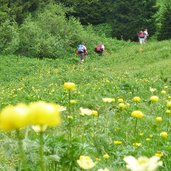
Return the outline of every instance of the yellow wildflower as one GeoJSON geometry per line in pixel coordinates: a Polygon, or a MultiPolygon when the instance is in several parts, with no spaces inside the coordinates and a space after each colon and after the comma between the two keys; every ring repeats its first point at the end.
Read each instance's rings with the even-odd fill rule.
{"type": "Polygon", "coordinates": [[[140,102],[141,100],[141,98],[137,96],[136,95],[133,99],[134,102],[140,102]]]}
{"type": "Polygon", "coordinates": [[[119,140],[113,142],[115,143],[113,144],[117,145],[121,145],[122,143],[122,141],[117,141],[119,140]]]}
{"type": "Polygon", "coordinates": [[[171,108],[171,101],[168,101],[167,103],[167,107],[170,108],[171,108]]]}
{"type": "Polygon", "coordinates": [[[70,100],[70,104],[76,104],[78,102],[75,100],[70,100]]]}
{"type": "Polygon", "coordinates": [[[75,83],[71,82],[65,82],[64,84],[64,88],[68,90],[75,90],[76,86],[75,83]]]}
{"type": "Polygon", "coordinates": [[[171,114],[171,110],[167,109],[166,112],[167,114],[171,114]]]}
{"type": "Polygon", "coordinates": [[[32,128],[35,132],[40,133],[38,132],[43,132],[47,129],[47,125],[33,125],[32,128]]]}
{"type": "Polygon", "coordinates": [[[103,157],[105,159],[109,159],[111,157],[107,154],[104,154],[103,157]]]}
{"type": "Polygon", "coordinates": [[[143,144],[140,143],[133,143],[133,146],[139,147],[143,144]]]}
{"type": "Polygon", "coordinates": [[[163,94],[167,94],[168,93],[164,90],[162,90],[161,93],[161,94],[165,95],[163,94]]]}
{"type": "Polygon", "coordinates": [[[156,121],[157,123],[161,123],[162,121],[162,117],[156,117],[156,121]]]}
{"type": "Polygon", "coordinates": [[[121,98],[119,98],[118,101],[119,103],[123,103],[125,101],[121,98]]]}
{"type": "Polygon", "coordinates": [[[37,102],[35,102],[30,104],[30,108],[29,110],[31,117],[31,121],[33,125],[40,125],[55,126],[59,125],[61,123],[60,112],[60,106],[52,103],[48,103],[41,101],[37,102]]]}
{"type": "Polygon", "coordinates": [[[159,97],[157,96],[151,96],[150,99],[151,102],[155,102],[159,101],[159,97]]]}
{"type": "Polygon", "coordinates": [[[135,118],[139,118],[139,119],[144,117],[144,115],[141,111],[137,110],[135,111],[133,111],[131,115],[131,116],[135,118]]]}
{"type": "Polygon", "coordinates": [[[162,151],[158,151],[154,154],[156,155],[154,156],[161,157],[164,155],[162,151]]]}
{"type": "Polygon", "coordinates": [[[160,135],[161,137],[166,138],[168,137],[168,133],[166,132],[161,132],[160,135]]]}
{"type": "Polygon", "coordinates": [[[10,106],[8,106],[3,109],[2,110],[0,116],[0,129],[7,131],[18,129],[28,126],[30,124],[30,120],[29,109],[27,105],[23,104],[19,104],[15,106],[8,105],[10,106]]]}

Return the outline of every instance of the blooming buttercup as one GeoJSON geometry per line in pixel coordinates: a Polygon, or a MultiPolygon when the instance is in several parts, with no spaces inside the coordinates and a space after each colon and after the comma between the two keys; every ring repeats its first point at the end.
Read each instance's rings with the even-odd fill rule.
{"type": "Polygon", "coordinates": [[[159,101],[159,97],[157,96],[151,96],[150,99],[151,102],[155,102],[159,101]]]}
{"type": "Polygon", "coordinates": [[[28,126],[30,124],[30,120],[29,109],[27,105],[23,104],[18,104],[15,106],[10,105],[6,107],[1,111],[0,118],[0,128],[3,130],[8,131],[22,128],[28,126]]]}
{"type": "Polygon", "coordinates": [[[132,171],[154,171],[160,166],[162,166],[162,161],[158,161],[160,160],[160,157],[154,156],[150,158],[144,157],[143,156],[138,158],[137,160],[135,157],[131,156],[126,156],[125,158],[124,156],[124,160],[126,163],[126,168],[132,171]]]}
{"type": "Polygon", "coordinates": [[[88,156],[80,156],[79,160],[77,160],[78,165],[83,169],[88,170],[92,168],[97,164],[95,163],[94,163],[92,159],[88,156]]]}
{"type": "Polygon", "coordinates": [[[141,111],[137,110],[135,112],[134,110],[131,114],[131,116],[135,118],[139,118],[139,119],[144,117],[144,115],[141,111]]]}
{"type": "Polygon", "coordinates": [[[34,102],[29,105],[29,110],[31,118],[31,121],[32,125],[40,125],[55,126],[59,125],[61,122],[60,112],[61,110],[59,105],[52,103],[48,103],[41,101],[37,101],[39,102],[34,102]]]}
{"type": "Polygon", "coordinates": [[[141,100],[141,98],[137,96],[136,95],[133,99],[134,102],[140,102],[141,100]]]}
{"type": "Polygon", "coordinates": [[[103,102],[108,103],[115,102],[115,99],[113,98],[103,98],[103,100],[102,98],[103,102]]]}
{"type": "Polygon", "coordinates": [[[167,132],[161,132],[160,135],[161,137],[165,138],[169,137],[168,136],[167,132]]]}
{"type": "Polygon", "coordinates": [[[68,90],[74,90],[76,87],[75,83],[71,82],[65,82],[64,84],[64,88],[68,90]]]}

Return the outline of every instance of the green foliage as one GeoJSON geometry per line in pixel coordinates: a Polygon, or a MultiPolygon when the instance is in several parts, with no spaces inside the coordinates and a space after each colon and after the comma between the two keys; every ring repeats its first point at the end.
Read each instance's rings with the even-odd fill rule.
{"type": "Polygon", "coordinates": [[[161,26],[159,30],[158,36],[158,40],[164,40],[171,39],[171,26],[170,28],[171,22],[171,3],[166,3],[164,6],[164,8],[161,21],[161,26]]]}
{"type": "Polygon", "coordinates": [[[8,20],[7,20],[1,25],[0,30],[0,53],[3,54],[13,54],[18,49],[19,45],[19,32],[17,24],[15,22],[11,22],[8,20]]]}
{"type": "MultiPolygon", "coordinates": [[[[62,114],[62,125],[57,128],[50,128],[45,131],[44,136],[44,155],[46,170],[50,171],[61,170],[81,170],[78,165],[77,161],[80,155],[88,155],[95,161],[99,158],[95,167],[92,171],[102,168],[107,168],[111,170],[125,170],[124,156],[131,155],[137,157],[142,156],[153,157],[157,151],[161,151],[164,156],[160,158],[164,163],[160,170],[167,171],[171,170],[170,161],[170,136],[164,140],[160,136],[160,132],[165,131],[170,135],[170,114],[166,114],[166,101],[170,101],[170,96],[171,90],[170,83],[171,79],[170,75],[171,69],[171,52],[170,41],[157,42],[149,42],[145,45],[133,44],[125,44],[122,42],[112,42],[108,39],[103,40],[118,48],[112,50],[111,54],[107,53],[101,57],[97,56],[91,52],[84,63],[80,64],[75,61],[75,57],[71,58],[53,59],[46,59],[41,60],[34,58],[30,58],[15,56],[0,56],[0,78],[1,82],[0,93],[1,109],[10,104],[14,105],[20,102],[27,103],[40,100],[57,103],[67,108],[62,114]],[[68,81],[76,83],[76,90],[71,93],[71,99],[76,99],[78,103],[70,105],[70,113],[68,112],[68,92],[63,89],[63,84],[68,81]],[[98,117],[80,115],[79,107],[88,108],[98,111],[99,115],[98,117]],[[145,116],[143,119],[138,120],[135,131],[135,119],[131,117],[131,112],[138,109],[142,110],[145,116]],[[119,109],[118,98],[124,98],[124,104],[129,104],[129,108],[119,109]],[[103,103],[102,98],[106,97],[115,98],[115,103],[103,103]],[[153,104],[149,100],[151,95],[158,95],[159,101],[153,104]],[[141,103],[136,103],[131,100],[138,95],[141,99],[141,103]],[[156,123],[155,119],[158,115],[164,119],[160,124],[156,123]],[[115,145],[113,142],[118,140],[123,142],[121,145],[115,145]],[[107,153],[111,157],[104,160],[103,155],[107,153]],[[160,94],[161,90],[165,90],[168,94],[160,94]],[[135,143],[141,143],[141,146],[132,145],[135,143]],[[71,139],[69,139],[69,133],[71,130],[71,139]],[[150,88],[156,89],[153,93],[150,88]],[[68,118],[68,115],[74,118],[68,118]]],[[[1,140],[0,150],[2,155],[0,155],[0,170],[16,170],[18,165],[19,159],[16,138],[14,132],[1,132],[0,136],[1,140]]],[[[39,166],[38,147],[39,149],[38,136],[30,127],[26,130],[22,129],[23,141],[26,156],[30,170],[40,170],[39,166]]],[[[90,26],[87,29],[90,33],[92,29],[90,26]]]]}

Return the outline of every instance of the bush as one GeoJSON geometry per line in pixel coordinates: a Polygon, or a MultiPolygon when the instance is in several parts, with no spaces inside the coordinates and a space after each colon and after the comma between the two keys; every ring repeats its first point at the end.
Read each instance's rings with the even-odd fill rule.
{"type": "Polygon", "coordinates": [[[3,54],[11,54],[15,53],[18,49],[19,45],[19,36],[18,27],[16,23],[15,22],[11,22],[8,20],[7,20],[1,25],[0,30],[0,53],[3,54]]]}

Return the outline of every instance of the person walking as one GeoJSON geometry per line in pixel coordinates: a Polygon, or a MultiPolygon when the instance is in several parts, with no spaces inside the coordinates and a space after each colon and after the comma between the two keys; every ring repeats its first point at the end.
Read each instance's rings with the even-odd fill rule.
{"type": "Polygon", "coordinates": [[[86,46],[85,46],[83,42],[82,44],[78,45],[77,52],[78,55],[79,53],[80,57],[80,63],[84,62],[85,58],[88,53],[86,46]]]}
{"type": "Polygon", "coordinates": [[[101,43],[99,44],[95,47],[95,52],[99,54],[99,55],[103,55],[105,48],[105,46],[101,43]]]}
{"type": "Polygon", "coordinates": [[[137,32],[137,34],[139,41],[140,44],[143,44],[145,39],[145,35],[144,31],[141,30],[138,34],[137,32]]]}

